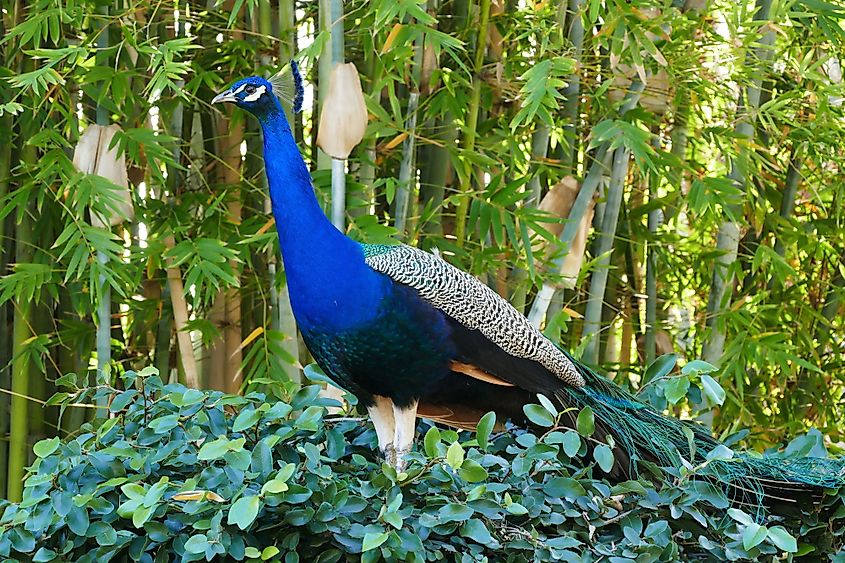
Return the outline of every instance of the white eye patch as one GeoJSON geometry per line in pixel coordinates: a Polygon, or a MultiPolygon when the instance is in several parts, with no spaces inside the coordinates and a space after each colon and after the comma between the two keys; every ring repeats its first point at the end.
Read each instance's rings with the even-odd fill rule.
{"type": "Polygon", "coordinates": [[[263,85],[259,85],[252,94],[250,94],[243,99],[244,102],[253,102],[257,100],[262,96],[263,96],[266,91],[266,87],[263,85]]]}
{"type": "Polygon", "coordinates": [[[234,94],[238,94],[244,90],[246,88],[247,84],[244,84],[242,85],[232,92],[234,94]]]}

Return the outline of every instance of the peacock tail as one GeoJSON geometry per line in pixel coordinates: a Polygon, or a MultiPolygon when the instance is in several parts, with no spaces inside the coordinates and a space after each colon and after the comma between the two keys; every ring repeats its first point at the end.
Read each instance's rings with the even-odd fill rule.
{"type": "Polygon", "coordinates": [[[662,467],[687,467],[698,468],[697,475],[723,487],[733,502],[759,509],[773,501],[792,503],[803,502],[801,496],[813,490],[842,487],[845,483],[845,460],[813,457],[783,459],[750,452],[734,453],[727,449],[716,451],[722,444],[710,434],[706,428],[694,422],[665,416],[655,410],[618,385],[573,359],[568,354],[587,383],[582,388],[562,387],[555,395],[561,404],[578,409],[589,407],[616,444],[628,457],[630,475],[638,475],[640,462],[646,461],[662,467]]]}

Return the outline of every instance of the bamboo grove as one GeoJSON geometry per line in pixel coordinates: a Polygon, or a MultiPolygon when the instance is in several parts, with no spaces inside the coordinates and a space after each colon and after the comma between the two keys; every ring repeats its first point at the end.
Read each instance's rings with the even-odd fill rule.
{"type": "Polygon", "coordinates": [[[296,56],[308,76],[306,107],[295,127],[318,193],[338,226],[369,242],[395,238],[440,252],[493,287],[567,348],[637,390],[683,385],[665,394],[676,414],[701,414],[723,436],[747,427],[749,445],[768,447],[814,426],[835,442],[843,440],[843,338],[845,166],[842,67],[845,8],[820,0],[723,1],[591,0],[546,1],[478,0],[271,1],[5,0],[2,10],[0,132],[0,495],[17,499],[30,445],[45,436],[73,433],[98,405],[82,404],[63,413],[46,403],[64,373],[107,377],[149,365],[190,386],[238,392],[262,387],[280,393],[308,361],[292,320],[266,196],[257,127],[240,112],[212,108],[208,101],[229,81],[252,73],[270,74],[296,56]],[[368,115],[366,133],[346,162],[332,159],[317,148],[319,118],[333,66],[353,61],[360,77],[368,115]],[[683,364],[706,359],[727,396],[721,406],[688,391],[690,381],[644,368],[670,352],[683,364]],[[124,165],[111,175],[91,166],[107,152],[124,165]],[[101,131],[86,154],[84,131],[101,131]]]}

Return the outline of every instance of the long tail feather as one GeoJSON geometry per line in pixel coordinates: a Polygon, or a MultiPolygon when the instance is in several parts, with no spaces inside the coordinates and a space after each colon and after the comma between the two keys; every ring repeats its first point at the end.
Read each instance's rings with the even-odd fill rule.
{"type": "Polygon", "coordinates": [[[579,409],[590,406],[603,429],[609,430],[617,449],[628,459],[627,473],[632,476],[639,474],[641,462],[650,462],[663,467],[682,467],[682,459],[699,470],[699,475],[712,481],[724,485],[728,494],[736,504],[745,504],[759,508],[772,501],[798,502],[802,504],[808,501],[814,491],[820,493],[820,489],[845,486],[845,460],[818,458],[783,459],[750,453],[737,453],[731,459],[718,458],[707,462],[707,457],[720,443],[704,427],[692,422],[664,416],[617,385],[572,359],[587,383],[583,388],[565,387],[558,392],[557,398],[563,405],[579,409]]]}

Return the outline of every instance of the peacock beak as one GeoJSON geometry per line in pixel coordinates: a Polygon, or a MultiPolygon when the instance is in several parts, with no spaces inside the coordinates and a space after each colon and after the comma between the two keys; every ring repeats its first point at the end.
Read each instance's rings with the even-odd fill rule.
{"type": "Polygon", "coordinates": [[[236,95],[230,90],[221,93],[216,96],[212,99],[211,103],[214,104],[225,102],[236,102],[237,100],[236,95]]]}

